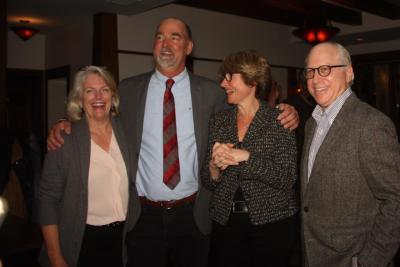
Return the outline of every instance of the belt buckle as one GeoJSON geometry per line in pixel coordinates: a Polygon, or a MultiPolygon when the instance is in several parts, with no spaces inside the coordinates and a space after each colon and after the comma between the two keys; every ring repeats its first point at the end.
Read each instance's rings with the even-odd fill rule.
{"type": "Polygon", "coordinates": [[[171,210],[173,206],[173,204],[177,201],[173,200],[171,201],[161,201],[160,205],[163,209],[167,210],[171,210]]]}
{"type": "Polygon", "coordinates": [[[247,213],[248,211],[248,209],[245,201],[234,201],[232,204],[232,212],[235,213],[247,213]]]}

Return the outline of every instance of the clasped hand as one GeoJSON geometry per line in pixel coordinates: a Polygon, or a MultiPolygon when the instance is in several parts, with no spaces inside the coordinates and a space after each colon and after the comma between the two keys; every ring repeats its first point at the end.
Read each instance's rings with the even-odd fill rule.
{"type": "Polygon", "coordinates": [[[216,167],[221,170],[225,170],[228,166],[234,165],[238,165],[240,162],[248,160],[249,156],[249,152],[246,151],[246,150],[234,148],[234,145],[229,143],[222,143],[216,142],[213,147],[212,152],[212,159],[210,163],[216,167]]]}

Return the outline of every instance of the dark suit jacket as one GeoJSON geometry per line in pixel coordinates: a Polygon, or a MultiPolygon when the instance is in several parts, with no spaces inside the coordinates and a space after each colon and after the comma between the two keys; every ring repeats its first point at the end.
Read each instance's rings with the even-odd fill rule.
{"type": "Polygon", "coordinates": [[[306,256],[309,266],[338,267],[351,266],[351,260],[353,256],[358,256],[361,263],[368,267],[384,267],[388,264],[396,252],[400,238],[400,151],[395,129],[391,121],[383,114],[365,103],[361,102],[353,93],[347,99],[332,125],[316,156],[312,172],[307,184],[307,175],[308,155],[316,124],[313,118],[309,119],[306,125],[304,146],[301,171],[302,183],[302,223],[306,256]]]}
{"type": "MultiPolygon", "coordinates": [[[[133,173],[137,173],[138,162],[142,136],[145,106],[149,82],[153,73],[151,72],[129,78],[121,82],[119,87],[121,99],[120,110],[126,137],[129,148],[133,156],[131,164],[133,173]]],[[[214,113],[226,107],[225,94],[215,82],[205,78],[189,73],[193,111],[195,137],[197,146],[198,160],[198,166],[202,166],[206,151],[207,143],[209,117],[214,113]]],[[[204,189],[199,180],[199,187],[194,210],[194,214],[195,220],[201,232],[207,235],[211,230],[208,209],[209,204],[210,192],[204,189]]],[[[129,213],[128,230],[133,228],[140,214],[140,206],[138,198],[132,199],[129,213]]],[[[136,183],[136,176],[131,183],[136,183]]]]}
{"type": "MultiPolygon", "coordinates": [[[[63,135],[65,142],[61,148],[54,151],[49,151],[45,159],[42,176],[38,182],[35,202],[36,220],[42,225],[58,224],[59,229],[60,243],[64,258],[70,267],[76,266],[86,225],[87,212],[88,208],[88,180],[91,150],[89,129],[86,120],[82,120],[72,124],[72,130],[70,135],[63,135]]],[[[130,159],[121,124],[117,118],[112,118],[112,124],[114,133],[124,160],[127,170],[128,177],[132,177],[132,172],[129,166],[130,159]]],[[[44,266],[50,266],[46,251],[43,248],[40,257],[40,263],[44,266]]],[[[135,194],[133,186],[130,189],[130,199],[135,194]]]]}
{"type": "Polygon", "coordinates": [[[236,107],[215,114],[210,122],[208,153],[201,175],[203,183],[213,192],[210,210],[211,218],[224,226],[228,221],[235,193],[240,185],[249,210],[249,214],[252,224],[259,225],[280,220],[295,214],[298,209],[295,193],[294,185],[297,179],[296,144],[294,132],[287,131],[276,119],[279,113],[278,109],[269,108],[265,102],[260,101],[260,106],[240,146],[237,133],[237,111],[236,107]],[[221,173],[221,179],[217,182],[211,180],[209,170],[212,148],[215,142],[226,143],[231,143],[250,152],[249,160],[238,165],[229,167],[221,173]]]}

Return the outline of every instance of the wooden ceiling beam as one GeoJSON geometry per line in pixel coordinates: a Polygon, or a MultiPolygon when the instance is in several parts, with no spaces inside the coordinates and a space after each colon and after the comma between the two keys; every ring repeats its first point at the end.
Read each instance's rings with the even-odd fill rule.
{"type": "Polygon", "coordinates": [[[252,3],[248,6],[243,7],[243,2],[226,0],[199,0],[178,0],[174,3],[187,6],[199,8],[209,10],[241,16],[246,17],[287,25],[294,26],[301,26],[304,22],[304,16],[300,14],[272,7],[264,8],[260,8],[258,4],[252,3]]]}
{"type": "Polygon", "coordinates": [[[309,17],[322,17],[327,19],[345,24],[352,25],[362,25],[362,16],[361,12],[331,4],[318,0],[305,0],[301,1],[295,0],[258,0],[257,3],[263,4],[265,7],[270,6],[277,8],[302,14],[309,17]]]}
{"type": "Polygon", "coordinates": [[[362,25],[362,19],[361,12],[356,11],[315,0],[305,0],[301,1],[295,0],[253,0],[248,6],[244,7],[243,2],[227,0],[177,0],[176,3],[178,4],[231,14],[248,17],[275,23],[298,27],[303,25],[306,18],[308,17],[321,16],[333,21],[351,25],[362,25]]]}
{"type": "Polygon", "coordinates": [[[395,20],[400,18],[400,6],[392,4],[383,0],[375,1],[377,0],[330,0],[330,2],[334,2],[343,5],[358,9],[363,11],[377,15],[383,17],[395,20]]]}

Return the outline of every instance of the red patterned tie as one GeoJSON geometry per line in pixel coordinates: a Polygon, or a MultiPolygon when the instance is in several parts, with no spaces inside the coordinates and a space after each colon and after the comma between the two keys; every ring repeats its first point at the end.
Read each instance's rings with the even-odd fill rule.
{"type": "Polygon", "coordinates": [[[164,172],[163,177],[163,181],[172,191],[180,181],[180,169],[178,151],[177,132],[176,125],[175,108],[174,97],[172,94],[171,89],[174,83],[174,79],[168,79],[166,82],[166,89],[164,94],[163,111],[163,155],[164,161],[163,168],[164,172]]]}

